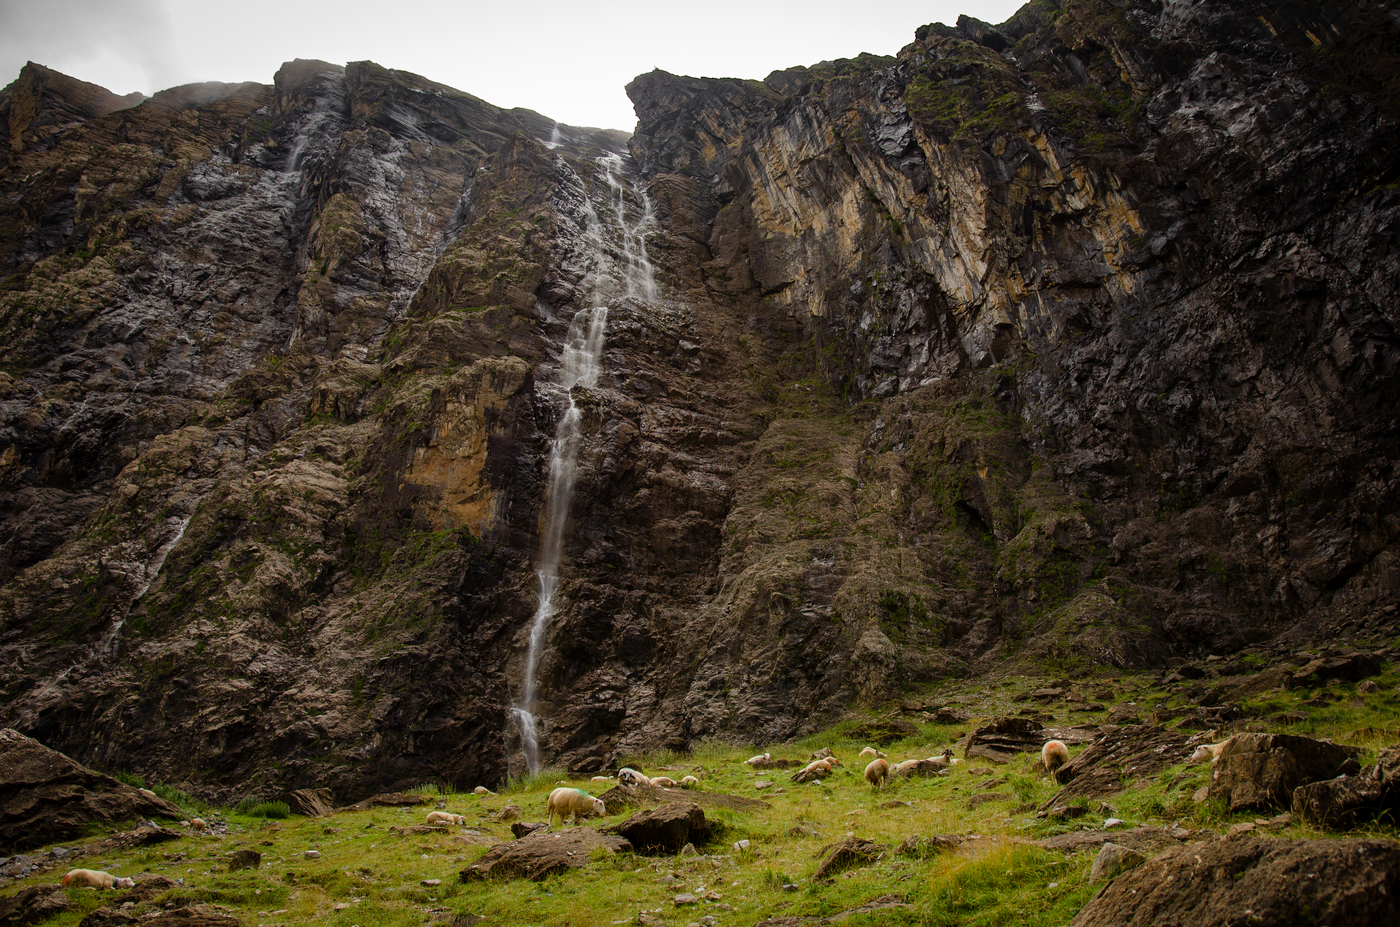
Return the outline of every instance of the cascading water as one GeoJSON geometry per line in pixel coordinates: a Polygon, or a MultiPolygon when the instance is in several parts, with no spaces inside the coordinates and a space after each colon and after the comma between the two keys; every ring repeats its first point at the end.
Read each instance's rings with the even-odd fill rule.
{"type": "Polygon", "coordinates": [[[582,437],[582,415],[576,401],[575,388],[593,389],[601,373],[608,307],[600,303],[617,296],[655,299],[656,286],[644,239],[653,220],[650,199],[638,188],[642,214],[634,221],[629,216],[622,157],[612,154],[597,159],[608,186],[612,223],[605,223],[586,195],[579,207],[583,222],[582,240],[592,253],[593,272],[589,275],[595,307],[577,310],[571,321],[562,351],[559,384],[568,397],[568,407],[558,421],[550,452],[544,523],[536,574],[539,581],[539,599],[532,622],[520,697],[512,712],[519,731],[524,764],[529,773],[539,771],[540,723],[536,713],[538,672],[555,606],[565,531],[578,469],[578,452],[582,437]],[[607,244],[609,237],[617,238],[625,262],[619,282],[607,244]]]}

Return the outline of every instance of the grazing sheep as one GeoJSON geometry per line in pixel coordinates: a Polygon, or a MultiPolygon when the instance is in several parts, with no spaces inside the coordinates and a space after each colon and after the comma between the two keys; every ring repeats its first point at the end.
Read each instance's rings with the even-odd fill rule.
{"type": "Polygon", "coordinates": [[[831,758],[811,761],[800,773],[818,772],[822,774],[828,774],[832,771],[833,765],[831,758]]]}
{"type": "Polygon", "coordinates": [[[625,786],[631,785],[648,786],[652,785],[652,780],[643,774],[630,768],[625,767],[620,769],[617,775],[619,783],[625,786]]]}
{"type": "Polygon", "coordinates": [[[64,887],[88,887],[96,889],[131,888],[135,885],[133,878],[121,877],[116,877],[104,871],[97,871],[86,869],[73,869],[63,876],[61,882],[64,887]]]}
{"type": "Polygon", "coordinates": [[[743,762],[748,765],[753,765],[766,762],[771,759],[771,753],[765,753],[750,758],[743,762]]]}
{"type": "Polygon", "coordinates": [[[694,775],[686,775],[680,782],[680,787],[684,789],[695,789],[699,787],[699,781],[694,775]]]}
{"type": "Polygon", "coordinates": [[[473,789],[473,794],[480,795],[494,795],[495,793],[483,786],[478,786],[473,789]]]}
{"type": "Polygon", "coordinates": [[[1197,747],[1197,748],[1190,758],[1189,762],[1194,763],[1200,763],[1209,760],[1212,764],[1217,761],[1223,749],[1234,738],[1229,738],[1217,744],[1203,744],[1197,747]]]}
{"type": "Polygon", "coordinates": [[[864,774],[865,779],[877,790],[883,788],[890,775],[890,765],[885,758],[876,758],[865,767],[864,774]]]}
{"type": "Polygon", "coordinates": [[[869,757],[883,758],[887,757],[887,754],[872,746],[867,746],[860,751],[859,756],[862,757],[871,756],[869,757]]]}
{"type": "Polygon", "coordinates": [[[192,830],[204,832],[208,830],[208,824],[200,818],[196,817],[189,820],[189,825],[192,830]]]}
{"type": "Polygon", "coordinates": [[[1058,781],[1056,771],[1063,765],[1069,761],[1069,755],[1067,747],[1061,740],[1050,740],[1043,746],[1041,754],[1041,761],[1050,775],[1058,781]]]}
{"type": "Polygon", "coordinates": [[[429,825],[445,824],[450,825],[460,825],[465,824],[465,818],[462,816],[440,811],[434,811],[429,813],[426,817],[425,823],[429,825]]]}
{"type": "Polygon", "coordinates": [[[650,783],[653,787],[664,788],[675,788],[677,785],[676,781],[666,776],[651,777],[650,783]]]}
{"type": "Polygon", "coordinates": [[[594,797],[580,789],[569,787],[561,787],[553,790],[546,801],[551,826],[557,813],[561,823],[566,815],[570,817],[572,823],[577,823],[579,815],[595,814],[599,816],[606,816],[606,808],[602,800],[594,797]]]}

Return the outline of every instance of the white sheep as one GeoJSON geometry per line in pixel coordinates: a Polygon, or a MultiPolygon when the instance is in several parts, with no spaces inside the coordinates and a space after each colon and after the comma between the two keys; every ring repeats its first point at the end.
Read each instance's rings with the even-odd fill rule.
{"type": "Polygon", "coordinates": [[[887,781],[890,775],[890,765],[886,758],[876,758],[865,767],[864,774],[865,779],[876,789],[881,789],[887,781]]]}
{"type": "Polygon", "coordinates": [[[675,788],[677,785],[676,781],[669,777],[663,776],[659,776],[650,778],[650,783],[652,787],[663,788],[675,788]]]}
{"type": "Polygon", "coordinates": [[[494,795],[495,793],[483,786],[478,786],[473,789],[473,794],[480,795],[494,795]]]}
{"type": "Polygon", "coordinates": [[[1041,754],[1041,762],[1053,778],[1058,779],[1056,771],[1062,766],[1069,761],[1069,754],[1067,746],[1061,740],[1050,740],[1043,746],[1041,754]]]}
{"type": "Polygon", "coordinates": [[[834,757],[816,760],[808,764],[798,775],[806,773],[816,772],[824,775],[829,774],[832,770],[834,765],[840,765],[834,762],[834,757]]]}
{"type": "Polygon", "coordinates": [[[766,753],[749,758],[744,762],[748,765],[755,765],[761,763],[765,763],[771,760],[771,753],[766,753]]]}
{"type": "Polygon", "coordinates": [[[614,780],[617,777],[613,776],[606,776],[600,775],[598,776],[593,776],[590,781],[599,782],[606,782],[614,780]]]}
{"type": "Polygon", "coordinates": [[[606,808],[604,802],[580,789],[569,787],[561,787],[553,790],[547,800],[549,823],[553,824],[556,813],[562,823],[565,816],[570,816],[572,823],[576,823],[580,815],[595,814],[599,816],[606,816],[606,808]]]}
{"type": "Polygon", "coordinates": [[[208,831],[208,824],[200,818],[196,817],[189,820],[189,825],[192,830],[203,832],[208,831]]]}
{"type": "Polygon", "coordinates": [[[901,774],[910,769],[918,765],[922,760],[916,758],[899,762],[892,767],[892,774],[901,774]]]}
{"type": "Polygon", "coordinates": [[[95,889],[133,888],[135,884],[133,879],[126,877],[115,877],[108,872],[85,869],[73,869],[63,876],[61,882],[64,887],[87,887],[95,889]]]}
{"type": "Polygon", "coordinates": [[[887,754],[872,746],[867,746],[860,751],[859,756],[864,757],[868,756],[878,758],[886,758],[887,754]]]}
{"type": "Polygon", "coordinates": [[[1189,763],[1200,763],[1208,760],[1213,764],[1217,761],[1225,746],[1230,743],[1233,738],[1229,738],[1216,744],[1203,744],[1198,746],[1190,758],[1189,763]]]}
{"type": "Polygon", "coordinates": [[[627,785],[650,786],[652,783],[651,779],[639,772],[630,768],[624,767],[618,771],[617,777],[620,784],[627,785]]]}
{"type": "Polygon", "coordinates": [[[440,824],[453,825],[465,825],[465,819],[463,816],[441,811],[434,811],[427,814],[425,822],[428,825],[436,825],[440,824]]]}
{"type": "Polygon", "coordinates": [[[686,775],[680,782],[680,787],[684,789],[694,789],[699,788],[699,781],[694,775],[686,775]]]}

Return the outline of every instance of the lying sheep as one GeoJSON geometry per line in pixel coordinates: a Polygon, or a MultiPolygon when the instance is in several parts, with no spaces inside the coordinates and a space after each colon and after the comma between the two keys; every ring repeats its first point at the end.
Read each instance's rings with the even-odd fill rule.
{"type": "Polygon", "coordinates": [[[614,780],[617,777],[613,776],[604,776],[600,775],[598,776],[593,776],[590,781],[599,782],[606,782],[614,780]]]}
{"type": "Polygon", "coordinates": [[[441,811],[434,811],[427,814],[425,822],[428,825],[436,825],[440,824],[453,825],[465,825],[465,817],[441,811]]]}
{"type": "Polygon", "coordinates": [[[867,746],[860,751],[859,756],[864,757],[869,756],[879,758],[886,758],[887,754],[872,746],[867,746]]]}
{"type": "Polygon", "coordinates": [[[888,780],[890,775],[890,765],[885,758],[876,758],[865,767],[864,774],[865,779],[876,789],[881,789],[888,780]]]}
{"type": "Polygon", "coordinates": [[[134,879],[126,877],[115,877],[108,872],[85,869],[73,869],[63,876],[61,882],[64,887],[87,887],[95,889],[116,889],[134,888],[134,879]]]}
{"type": "Polygon", "coordinates": [[[1043,746],[1041,754],[1041,762],[1054,780],[1058,781],[1057,770],[1070,760],[1067,746],[1060,740],[1050,740],[1043,746]]]}
{"type": "Polygon", "coordinates": [[[1225,747],[1234,738],[1229,738],[1216,744],[1203,744],[1198,746],[1190,758],[1189,763],[1200,763],[1209,760],[1212,764],[1218,760],[1221,753],[1225,747]]]}
{"type": "Polygon", "coordinates": [[[651,779],[639,772],[630,768],[624,767],[618,771],[617,778],[619,783],[625,786],[650,786],[652,783],[651,779]]]}
{"type": "Polygon", "coordinates": [[[771,753],[765,753],[750,758],[743,762],[748,765],[753,765],[768,762],[771,758],[771,753]]]}
{"type": "Polygon", "coordinates": [[[675,788],[677,785],[676,781],[667,776],[659,776],[650,778],[651,786],[659,788],[675,788]]]}
{"type": "Polygon", "coordinates": [[[551,826],[557,813],[561,823],[566,815],[570,816],[572,824],[577,822],[580,815],[596,814],[598,816],[606,816],[606,808],[603,801],[580,789],[569,787],[562,787],[552,790],[546,802],[551,826]]]}
{"type": "Polygon", "coordinates": [[[916,766],[923,761],[917,758],[899,762],[893,766],[891,772],[894,774],[901,774],[910,769],[916,766]]]}
{"type": "Polygon", "coordinates": [[[699,788],[699,781],[694,775],[686,775],[679,783],[680,787],[684,789],[694,789],[699,788]]]}
{"type": "Polygon", "coordinates": [[[478,786],[473,789],[473,794],[480,795],[494,795],[495,793],[483,786],[478,786]]]}

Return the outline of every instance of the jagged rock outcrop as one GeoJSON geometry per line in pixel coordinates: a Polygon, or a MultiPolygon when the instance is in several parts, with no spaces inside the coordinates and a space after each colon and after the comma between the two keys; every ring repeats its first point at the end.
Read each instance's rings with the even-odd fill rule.
{"type": "Polygon", "coordinates": [[[1396,22],[1369,6],[1067,1],[1030,4],[1005,24],[926,25],[896,57],[867,56],[774,73],[764,82],[643,75],[632,84],[637,134],[576,129],[371,63],[288,62],[269,85],[192,84],[130,106],[34,65],[0,95],[10,126],[0,205],[0,720],[104,768],[125,767],[208,794],[329,787],[339,802],[436,779],[468,786],[500,779],[517,753],[513,718],[533,610],[550,441],[567,399],[557,384],[561,342],[579,308],[609,305],[603,376],[572,394],[584,424],[555,612],[537,674],[545,759],[597,770],[638,749],[718,736],[781,741],[919,684],[1030,660],[1071,673],[1094,664],[1157,666],[1379,616],[1400,589],[1396,398],[1397,175],[1396,22]],[[643,264],[656,268],[656,292],[632,278],[643,264]]]}

